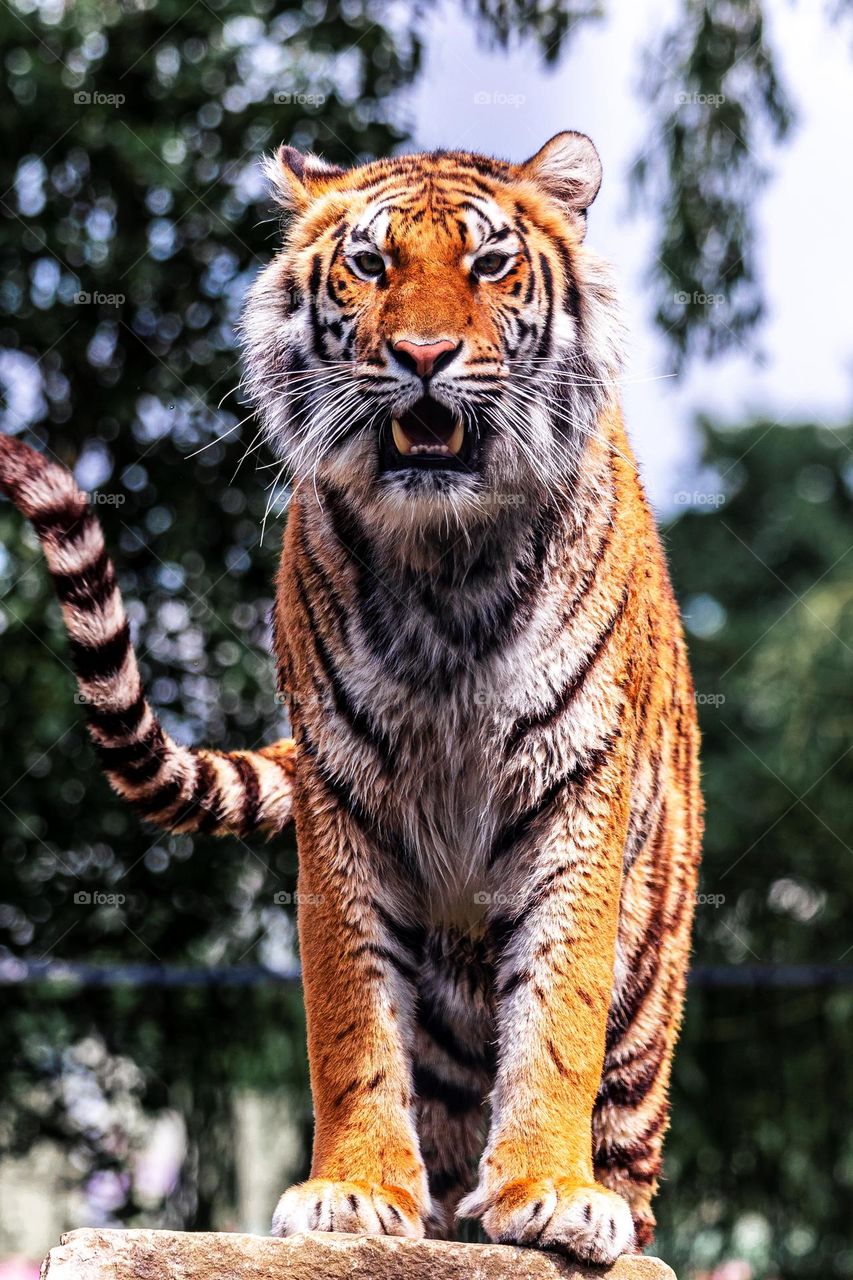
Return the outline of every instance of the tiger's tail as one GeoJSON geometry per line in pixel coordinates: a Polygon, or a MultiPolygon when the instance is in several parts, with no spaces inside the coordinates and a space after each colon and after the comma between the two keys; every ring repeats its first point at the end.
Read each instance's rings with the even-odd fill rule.
{"type": "Polygon", "coordinates": [[[0,435],[0,489],[32,524],[43,547],[69,637],[71,655],[93,742],[111,786],[150,823],[166,831],[248,835],[259,830],[271,835],[282,830],[291,820],[294,764],[294,740],[286,738],[257,750],[227,752],[181,746],[166,733],[145,698],[123,604],[99,522],[69,471],[16,439],[0,435]]]}

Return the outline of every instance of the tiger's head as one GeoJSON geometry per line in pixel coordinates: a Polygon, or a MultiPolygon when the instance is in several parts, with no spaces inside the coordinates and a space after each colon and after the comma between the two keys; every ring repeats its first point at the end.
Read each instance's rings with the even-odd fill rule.
{"type": "Polygon", "coordinates": [[[532,158],[519,165],[463,152],[438,152],[379,160],[347,171],[284,146],[267,166],[280,202],[291,215],[283,247],[251,289],[243,320],[248,386],[274,446],[299,482],[329,482],[357,498],[364,513],[393,526],[485,518],[498,502],[523,504],[570,482],[620,369],[620,324],[608,268],[583,245],[587,210],[598,192],[602,173],[598,154],[587,136],[567,131],[554,137],[532,158]]]}

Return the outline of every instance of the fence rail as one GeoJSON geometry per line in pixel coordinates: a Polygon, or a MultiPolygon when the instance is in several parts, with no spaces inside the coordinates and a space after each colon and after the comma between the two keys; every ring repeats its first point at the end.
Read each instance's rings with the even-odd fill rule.
{"type": "MultiPolygon", "coordinates": [[[[0,987],[44,984],[71,987],[158,987],[162,988],[245,987],[298,984],[302,978],[298,967],[279,970],[247,965],[202,967],[177,965],[92,963],[72,961],[0,958],[0,987]]],[[[732,965],[700,965],[693,966],[690,975],[690,985],[701,988],[822,988],[853,987],[853,965],[835,964],[772,965],[756,964],[732,965]]]]}

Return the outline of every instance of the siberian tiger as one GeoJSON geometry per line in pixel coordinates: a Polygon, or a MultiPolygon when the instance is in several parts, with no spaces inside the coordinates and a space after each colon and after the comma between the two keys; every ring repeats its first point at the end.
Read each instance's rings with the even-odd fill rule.
{"type": "Polygon", "coordinates": [[[600,159],[586,136],[564,132],[521,165],[458,151],[402,156],[345,170],[283,147],[268,167],[289,220],[283,247],[250,291],[243,328],[250,391],[293,482],[275,609],[275,651],[295,737],[260,751],[227,753],[179,747],[161,728],[144,697],[118,591],[97,521],[66,471],[13,439],[0,441],[1,485],[39,532],[60,597],[94,743],[111,783],[151,821],[172,831],[280,831],[294,811],[299,849],[300,937],[316,1125],[311,1179],[282,1194],[272,1229],[447,1235],[456,1216],[479,1218],[491,1239],[559,1249],[598,1264],[650,1243],[674,1039],[681,1019],[701,825],[694,701],[680,624],[661,549],[619,413],[621,330],[609,270],[584,244],[586,213],[600,186],[600,159]]]}

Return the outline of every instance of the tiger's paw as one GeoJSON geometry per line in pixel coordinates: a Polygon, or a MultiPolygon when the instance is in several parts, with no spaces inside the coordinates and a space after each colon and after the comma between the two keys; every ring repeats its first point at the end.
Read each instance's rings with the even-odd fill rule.
{"type": "Polygon", "coordinates": [[[480,1218],[487,1233],[495,1243],[524,1245],[559,1250],[582,1262],[607,1265],[634,1248],[634,1228],[630,1207],[621,1196],[599,1185],[580,1185],[563,1178],[521,1179],[503,1184],[494,1192],[476,1189],[461,1202],[457,1211],[458,1216],[480,1218]]]}
{"type": "Polygon", "coordinates": [[[386,1186],[364,1182],[338,1182],[317,1178],[291,1187],[280,1198],[273,1217],[272,1235],[284,1237],[305,1231],[320,1231],[397,1236],[420,1238],[424,1237],[424,1227],[415,1200],[409,1192],[399,1186],[386,1186]]]}

